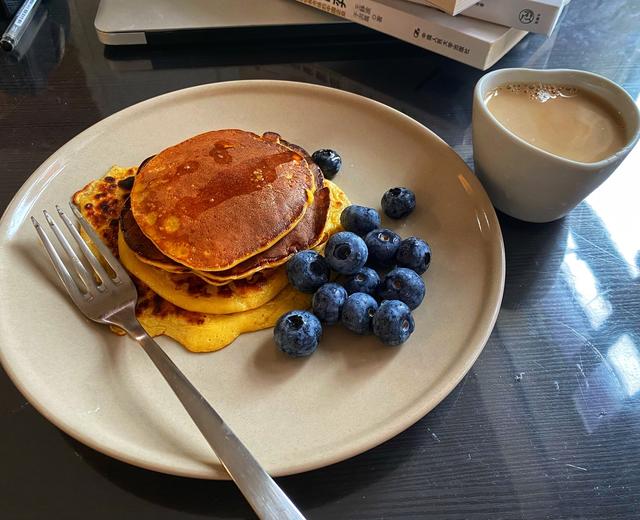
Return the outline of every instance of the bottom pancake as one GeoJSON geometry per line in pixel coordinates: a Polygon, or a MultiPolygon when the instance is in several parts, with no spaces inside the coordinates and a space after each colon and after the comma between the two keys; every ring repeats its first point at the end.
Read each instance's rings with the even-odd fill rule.
{"type": "Polygon", "coordinates": [[[241,334],[273,327],[281,315],[292,310],[309,308],[311,300],[311,295],[301,293],[289,286],[269,302],[255,309],[232,314],[216,315],[185,311],[163,299],[147,288],[147,294],[139,289],[139,294],[143,294],[139,300],[136,311],[138,319],[145,330],[152,336],[167,335],[192,352],[209,352],[219,350],[230,344],[241,334]]]}
{"type": "Polygon", "coordinates": [[[251,281],[241,280],[221,286],[215,286],[210,284],[191,273],[186,274],[170,273],[141,262],[125,242],[121,231],[118,236],[118,251],[120,260],[125,268],[163,298],[177,306],[186,310],[211,314],[229,314],[254,309],[263,305],[272,299],[289,284],[284,266],[272,271],[267,275],[254,277],[251,281]]]}

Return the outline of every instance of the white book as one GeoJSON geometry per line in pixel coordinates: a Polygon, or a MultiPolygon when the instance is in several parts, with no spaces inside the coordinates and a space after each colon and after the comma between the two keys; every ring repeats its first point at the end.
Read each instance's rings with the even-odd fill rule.
{"type": "Polygon", "coordinates": [[[504,25],[511,27],[548,35],[554,30],[564,6],[567,2],[563,0],[482,0],[463,12],[463,15],[504,25]]]}
{"type": "Polygon", "coordinates": [[[417,3],[434,7],[451,15],[456,15],[474,5],[479,0],[418,0],[417,3]]]}
{"type": "Polygon", "coordinates": [[[296,0],[333,14],[461,62],[483,70],[492,66],[525,36],[527,32],[466,17],[452,17],[436,9],[423,6],[400,0],[296,0]]]}
{"type": "Polygon", "coordinates": [[[532,32],[549,35],[555,27],[564,6],[563,0],[482,0],[463,12],[462,15],[532,32]]]}
{"type": "MultiPolygon", "coordinates": [[[[495,23],[531,32],[549,35],[555,27],[564,6],[567,2],[563,0],[481,0],[463,11],[462,15],[495,23]]],[[[408,0],[414,3],[422,5],[431,5],[434,0],[408,0]]]]}

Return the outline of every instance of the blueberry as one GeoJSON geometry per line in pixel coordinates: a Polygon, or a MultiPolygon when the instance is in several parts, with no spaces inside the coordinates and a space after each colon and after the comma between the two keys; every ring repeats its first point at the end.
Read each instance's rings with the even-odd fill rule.
{"type": "Polygon", "coordinates": [[[385,344],[394,346],[405,342],[414,331],[415,325],[410,309],[406,304],[398,300],[385,300],[380,305],[373,318],[372,326],[374,334],[385,344]]]}
{"type": "Polygon", "coordinates": [[[422,279],[417,273],[410,269],[400,267],[392,270],[382,280],[378,293],[379,297],[384,300],[399,300],[405,303],[412,310],[418,307],[424,298],[426,290],[425,285],[422,279]]]}
{"type": "Polygon", "coordinates": [[[409,189],[401,187],[397,187],[391,189],[384,193],[381,202],[382,208],[386,215],[392,218],[397,219],[407,216],[414,210],[416,203],[415,194],[409,189]]]}
{"type": "Polygon", "coordinates": [[[363,267],[354,274],[346,278],[343,284],[344,287],[349,294],[360,292],[375,295],[380,282],[380,277],[376,271],[368,267],[363,267]]]}
{"type": "Polygon", "coordinates": [[[274,338],[275,342],[281,351],[291,356],[298,357],[310,355],[316,350],[322,334],[322,327],[318,318],[308,311],[295,310],[287,313],[280,317],[275,326],[274,331],[274,338]]]}
{"type": "Polygon", "coordinates": [[[367,261],[368,255],[367,247],[363,239],[351,232],[344,231],[335,234],[329,238],[326,245],[325,252],[325,258],[330,267],[335,271],[341,274],[353,274],[363,267],[367,261]]]}
{"type": "Polygon", "coordinates": [[[288,262],[286,268],[289,281],[297,290],[307,293],[312,293],[329,280],[330,269],[324,258],[316,252],[311,250],[307,250],[296,253],[288,262]]]}
{"type": "Polygon", "coordinates": [[[313,160],[321,170],[325,178],[331,179],[339,172],[342,162],[340,155],[332,149],[321,149],[313,153],[312,158],[313,160]]]}
{"type": "Polygon", "coordinates": [[[368,334],[371,332],[372,319],[378,309],[378,305],[376,301],[371,295],[364,293],[353,293],[347,299],[342,310],[342,322],[345,327],[351,331],[361,335],[368,334]]]}
{"type": "Polygon", "coordinates": [[[401,242],[401,237],[396,233],[388,229],[376,229],[369,232],[364,239],[369,252],[369,258],[371,262],[380,266],[390,266],[394,263],[396,253],[401,242]]]}
{"type": "Polygon", "coordinates": [[[347,231],[351,231],[359,235],[363,236],[372,230],[380,227],[381,222],[379,213],[375,209],[367,207],[355,205],[351,205],[344,209],[341,214],[340,220],[341,224],[347,231]]]}
{"type": "Polygon", "coordinates": [[[312,299],[312,308],[313,312],[321,321],[330,324],[336,324],[340,319],[341,312],[344,304],[347,298],[347,292],[344,287],[336,283],[326,283],[316,291],[312,299]]]}
{"type": "Polygon", "coordinates": [[[416,237],[409,237],[401,242],[396,255],[396,262],[398,266],[405,267],[413,270],[418,274],[422,274],[428,269],[431,259],[431,250],[428,244],[424,241],[416,237]]]}

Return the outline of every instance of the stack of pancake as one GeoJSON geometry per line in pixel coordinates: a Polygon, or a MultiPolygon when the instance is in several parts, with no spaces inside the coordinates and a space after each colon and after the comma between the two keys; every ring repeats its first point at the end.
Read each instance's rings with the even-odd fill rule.
{"type": "Polygon", "coordinates": [[[241,130],[219,130],[198,135],[163,151],[143,163],[138,169],[112,168],[105,177],[91,183],[74,195],[74,202],[106,241],[118,254],[122,263],[137,280],[139,287],[138,317],[149,334],[168,334],[192,351],[212,351],[227,345],[241,333],[273,326],[280,315],[294,308],[306,308],[310,298],[288,286],[284,263],[299,250],[321,247],[331,234],[338,230],[340,213],[349,203],[344,193],[334,184],[324,179],[320,170],[304,150],[281,139],[277,134],[268,133],[261,136],[241,130]]]}

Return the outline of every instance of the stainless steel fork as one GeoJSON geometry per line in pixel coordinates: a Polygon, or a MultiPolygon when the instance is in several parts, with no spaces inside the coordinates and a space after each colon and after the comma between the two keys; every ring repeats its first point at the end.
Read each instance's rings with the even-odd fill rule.
{"type": "Polygon", "coordinates": [[[220,416],[141,326],[135,315],[137,291],[129,275],[72,203],[71,208],[76,218],[113,272],[108,271],[93,254],[68,216],[56,205],[57,212],[80,250],[79,256],[48,212],[44,211],[45,218],[60,245],[55,245],[35,218],[31,217],[32,222],[64,285],[73,301],[86,317],[99,323],[118,326],[139,343],[164,377],[257,515],[264,519],[304,519],[303,515],[260,465],[220,416]]]}

